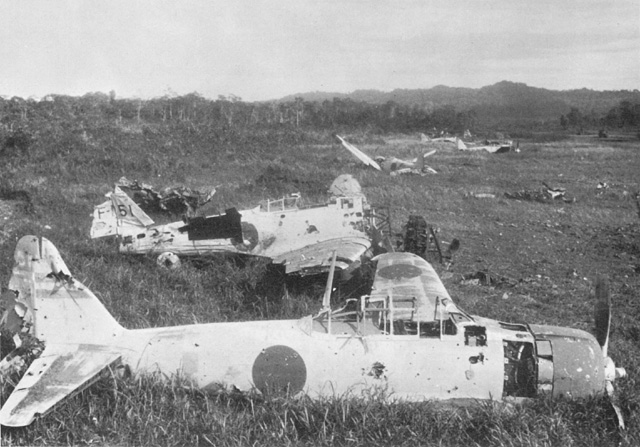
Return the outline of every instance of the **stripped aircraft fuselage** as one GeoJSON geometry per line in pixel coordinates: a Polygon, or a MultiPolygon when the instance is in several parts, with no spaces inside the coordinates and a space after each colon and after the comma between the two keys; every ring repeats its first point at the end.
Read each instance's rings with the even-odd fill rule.
{"type": "MultiPolygon", "coordinates": [[[[363,260],[371,257],[378,248],[382,237],[373,209],[359,191],[342,195],[333,195],[324,205],[300,206],[300,198],[296,196],[267,201],[254,208],[238,211],[234,208],[229,209],[222,215],[192,218],[166,224],[155,224],[120,188],[115,188],[107,202],[95,207],[91,232],[91,238],[117,236],[120,252],[128,254],[155,254],[172,253],[179,256],[207,256],[225,253],[238,254],[270,258],[274,263],[284,265],[286,273],[294,273],[302,275],[328,272],[332,252],[337,251],[337,268],[346,274],[358,268],[363,260]]],[[[345,185],[359,189],[356,181],[350,176],[339,176],[331,187],[345,185]]]]}
{"type": "Polygon", "coordinates": [[[186,225],[181,221],[152,227],[120,238],[119,248],[122,253],[139,254],[171,252],[186,256],[198,256],[225,253],[232,253],[272,258],[274,263],[284,263],[287,273],[328,269],[332,250],[340,245],[341,249],[339,261],[342,269],[358,266],[360,258],[371,246],[370,238],[365,230],[366,200],[361,196],[333,198],[328,204],[309,208],[298,208],[295,198],[270,201],[259,207],[237,212],[241,231],[237,237],[228,237],[223,228],[208,230],[205,217],[200,227],[193,223],[186,225]],[[292,251],[305,248],[303,252],[293,255],[292,251]]]}
{"type": "Polygon", "coordinates": [[[295,395],[301,393],[314,397],[377,395],[392,400],[476,400],[508,401],[547,395],[578,397],[602,394],[615,378],[623,376],[592,335],[578,329],[505,323],[466,314],[454,304],[430,263],[410,253],[389,253],[378,256],[372,294],[348,302],[342,309],[324,308],[319,314],[295,320],[216,323],[132,330],[121,328],[92,292],[73,278],[53,245],[48,240],[26,235],[17,245],[13,275],[8,287],[28,310],[23,320],[34,336],[46,343],[45,351],[32,365],[0,411],[0,424],[14,426],[28,425],[38,414],[44,414],[74,391],[87,386],[106,367],[120,364],[136,374],[179,375],[204,388],[223,386],[246,391],[295,395]]]}

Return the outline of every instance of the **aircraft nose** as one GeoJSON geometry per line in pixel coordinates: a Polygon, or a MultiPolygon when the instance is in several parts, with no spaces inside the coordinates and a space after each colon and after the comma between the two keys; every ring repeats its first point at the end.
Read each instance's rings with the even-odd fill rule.
{"type": "Polygon", "coordinates": [[[606,357],[605,362],[605,378],[608,382],[612,382],[618,379],[623,378],[627,376],[626,370],[621,367],[616,367],[614,361],[610,357],[606,357]]]}
{"type": "MultiPolygon", "coordinates": [[[[584,397],[603,393],[612,381],[608,380],[606,358],[603,358],[600,346],[592,335],[582,330],[549,326],[529,325],[538,340],[548,340],[551,345],[551,349],[553,368],[553,396],[561,396],[584,397]]],[[[615,377],[615,366],[611,360],[609,368],[611,377],[615,377]]]]}

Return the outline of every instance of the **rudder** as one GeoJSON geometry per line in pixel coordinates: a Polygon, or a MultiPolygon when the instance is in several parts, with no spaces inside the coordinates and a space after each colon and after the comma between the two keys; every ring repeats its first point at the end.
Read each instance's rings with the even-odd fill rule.
{"type": "Polygon", "coordinates": [[[17,244],[14,256],[15,263],[8,288],[17,294],[15,301],[25,306],[27,310],[23,317],[23,328],[27,328],[35,337],[47,344],[103,344],[124,330],[110,314],[98,299],[86,286],[74,279],[55,246],[47,239],[34,236],[24,236],[17,244]]]}
{"type": "Polygon", "coordinates": [[[123,191],[119,187],[115,186],[113,192],[108,195],[110,200],[94,207],[93,220],[90,234],[92,238],[98,238],[119,235],[126,235],[131,232],[137,232],[142,228],[153,225],[154,221],[123,191]]]}

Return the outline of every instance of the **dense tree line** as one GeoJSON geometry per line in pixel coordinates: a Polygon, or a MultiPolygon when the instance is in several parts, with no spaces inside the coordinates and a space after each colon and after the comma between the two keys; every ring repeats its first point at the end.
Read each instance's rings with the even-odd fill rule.
{"type": "MultiPolygon", "coordinates": [[[[624,100],[603,115],[594,111],[584,112],[575,107],[558,119],[557,115],[535,121],[526,116],[517,121],[521,110],[517,108],[500,110],[490,105],[460,110],[451,105],[432,107],[389,101],[382,103],[370,103],[346,98],[318,101],[306,101],[299,97],[285,101],[261,102],[246,102],[235,96],[219,96],[216,100],[207,99],[196,93],[180,96],[166,96],[147,100],[124,98],[117,98],[115,92],[108,93],[89,93],[79,97],[60,95],[50,95],[40,100],[15,97],[8,99],[0,98],[0,146],[18,149],[26,148],[41,133],[74,130],[81,133],[87,126],[122,125],[179,125],[184,128],[202,131],[246,133],[251,130],[278,129],[345,131],[360,130],[372,133],[411,132],[462,134],[467,129],[476,134],[489,131],[550,130],[561,128],[568,130],[614,128],[640,128],[640,104],[624,100]],[[511,110],[509,119],[498,121],[494,118],[505,111],[511,110]]],[[[532,106],[535,102],[535,97],[524,101],[532,106]]]]}
{"type": "Polygon", "coordinates": [[[560,124],[563,129],[567,129],[598,128],[602,130],[607,129],[618,129],[623,128],[640,130],[640,103],[634,103],[625,100],[620,102],[618,105],[612,108],[605,115],[598,115],[593,112],[586,114],[582,112],[576,107],[572,107],[568,114],[560,116],[560,124]]]}
{"type": "Polygon", "coordinates": [[[14,97],[10,99],[0,99],[0,123],[6,128],[24,127],[29,122],[47,121],[52,122],[109,122],[159,124],[185,123],[195,126],[205,126],[240,129],[289,126],[295,128],[325,130],[345,128],[370,130],[374,132],[429,132],[435,129],[439,131],[458,132],[477,126],[478,118],[474,111],[457,111],[453,106],[445,106],[432,110],[414,105],[403,105],[392,101],[382,104],[375,104],[338,98],[321,102],[305,101],[300,98],[284,102],[246,102],[235,96],[221,96],[214,100],[207,99],[196,93],[180,96],[168,96],[146,100],[134,99],[119,99],[112,93],[90,93],[80,97],[50,95],[39,101],[14,97]]]}

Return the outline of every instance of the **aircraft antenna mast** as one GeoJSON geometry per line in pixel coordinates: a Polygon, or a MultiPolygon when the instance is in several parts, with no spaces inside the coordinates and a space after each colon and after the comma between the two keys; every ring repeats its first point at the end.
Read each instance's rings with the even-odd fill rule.
{"type": "Polygon", "coordinates": [[[332,255],[332,259],[329,273],[327,281],[324,295],[323,300],[323,311],[330,310],[330,301],[332,290],[333,282],[335,267],[337,252],[338,251],[334,250],[332,255]]]}

